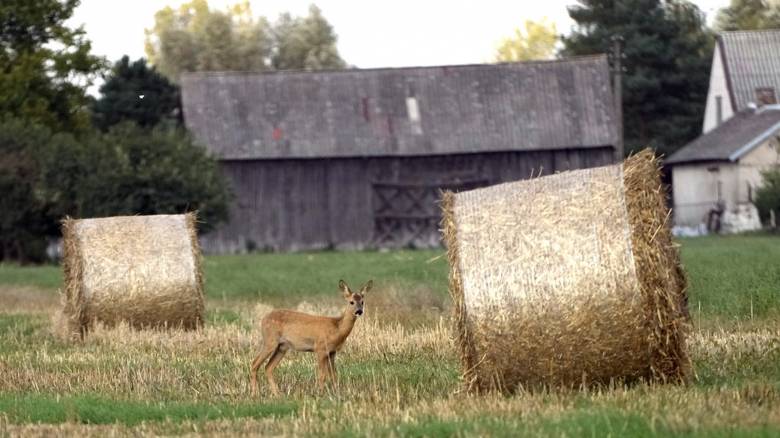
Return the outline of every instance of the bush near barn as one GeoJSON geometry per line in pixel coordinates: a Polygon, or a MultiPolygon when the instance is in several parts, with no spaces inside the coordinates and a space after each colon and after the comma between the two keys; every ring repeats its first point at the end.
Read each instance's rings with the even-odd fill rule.
{"type": "Polygon", "coordinates": [[[763,186],[757,189],[756,194],[756,199],[755,204],[763,221],[768,221],[771,215],[770,211],[774,211],[776,223],[780,221],[780,169],[776,169],[767,171],[763,173],[763,186]]]}
{"type": "Polygon", "coordinates": [[[183,130],[164,128],[144,129],[128,122],[116,125],[104,133],[94,133],[78,137],[68,133],[54,133],[44,126],[15,119],[0,122],[0,185],[4,195],[0,202],[0,260],[15,260],[23,262],[40,262],[44,260],[47,241],[60,235],[59,222],[64,217],[97,217],[140,214],[175,214],[198,210],[200,232],[207,231],[227,218],[230,193],[226,182],[219,171],[216,161],[183,130]]]}

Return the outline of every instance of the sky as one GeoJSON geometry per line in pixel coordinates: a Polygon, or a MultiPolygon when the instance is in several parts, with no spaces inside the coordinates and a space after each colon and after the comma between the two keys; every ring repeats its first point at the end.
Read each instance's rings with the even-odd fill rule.
{"type": "MultiPolygon", "coordinates": [[[[577,2],[569,0],[470,0],[314,0],[338,34],[338,48],[342,58],[349,64],[362,68],[480,63],[490,61],[499,42],[527,19],[538,20],[546,17],[557,25],[558,33],[566,33],[572,24],[565,7],[577,2]]],[[[184,0],[83,0],[69,23],[75,26],[83,25],[93,45],[93,53],[114,61],[126,54],[135,59],[144,56],[144,29],[153,27],[155,12],[167,5],[179,6],[184,0]]],[[[305,15],[312,0],[255,0],[250,2],[254,13],[275,20],[281,12],[288,11],[295,15],[305,15]]],[[[727,5],[729,0],[693,0],[711,19],[719,8],[727,5]]],[[[222,9],[236,1],[220,0],[209,0],[211,7],[222,9]]]]}

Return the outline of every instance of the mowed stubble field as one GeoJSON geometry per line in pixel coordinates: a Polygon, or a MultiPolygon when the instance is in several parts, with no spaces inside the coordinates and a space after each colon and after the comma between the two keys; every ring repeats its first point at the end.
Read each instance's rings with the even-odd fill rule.
{"type": "Polygon", "coordinates": [[[99,328],[81,344],[65,344],[50,333],[52,316],[58,306],[59,268],[0,265],[0,435],[27,436],[70,434],[85,436],[156,434],[209,434],[383,436],[521,436],[778,436],[780,432],[780,238],[764,236],[693,238],[681,241],[684,263],[690,279],[690,307],[695,326],[689,344],[697,375],[688,386],[637,386],[599,390],[472,396],[459,393],[459,368],[449,331],[449,299],[446,292],[447,260],[437,251],[282,254],[206,257],[207,303],[207,326],[199,332],[162,332],[99,328]],[[367,315],[359,320],[338,359],[339,385],[324,393],[317,392],[312,356],[289,353],[275,373],[285,396],[271,399],[263,378],[259,397],[249,396],[248,369],[259,342],[258,320],[273,307],[286,307],[334,315],[342,306],[336,284],[342,277],[354,287],[372,277],[376,287],[367,298],[367,315]]]}

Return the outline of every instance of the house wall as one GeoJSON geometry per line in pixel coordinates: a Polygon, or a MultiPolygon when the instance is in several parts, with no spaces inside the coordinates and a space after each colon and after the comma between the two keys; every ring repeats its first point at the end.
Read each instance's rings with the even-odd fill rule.
{"type": "MultiPolygon", "coordinates": [[[[277,251],[294,251],[330,248],[359,249],[376,247],[375,236],[376,219],[374,215],[377,198],[373,183],[388,183],[448,185],[471,181],[481,181],[481,186],[527,178],[533,175],[612,164],[615,150],[611,147],[600,148],[523,152],[508,152],[420,157],[385,157],[322,159],[227,161],[221,163],[222,170],[231,182],[235,197],[230,221],[200,239],[206,253],[234,253],[253,248],[277,251]]],[[[428,218],[426,232],[418,241],[438,243],[438,207],[434,199],[426,198],[424,210],[434,217],[428,218]]]]}
{"type": "Polygon", "coordinates": [[[682,164],[672,167],[672,177],[674,208],[674,225],[695,226],[701,223],[705,223],[708,212],[721,200],[727,204],[732,203],[736,197],[737,183],[737,165],[729,162],[710,162],[694,164],[682,164]]]}
{"type": "Polygon", "coordinates": [[[706,222],[706,215],[716,204],[719,199],[723,200],[727,209],[734,209],[738,204],[750,202],[750,198],[755,195],[755,189],[761,186],[761,172],[773,166],[780,166],[780,146],[775,138],[765,142],[743,157],[737,163],[725,162],[713,162],[675,165],[672,170],[674,206],[674,221],[676,225],[693,226],[706,222]],[[717,191],[720,184],[720,199],[717,191]]]}
{"type": "Polygon", "coordinates": [[[719,95],[721,99],[722,122],[733,116],[732,104],[728,88],[724,64],[719,45],[716,44],[714,51],[711,69],[710,80],[703,125],[703,133],[706,133],[718,126],[717,113],[717,99],[719,95]]]}
{"type": "Polygon", "coordinates": [[[776,138],[772,138],[751,151],[739,160],[738,167],[738,176],[739,180],[738,195],[738,202],[746,202],[750,200],[751,195],[755,197],[755,190],[763,184],[762,172],[770,168],[780,166],[780,143],[776,138]]]}

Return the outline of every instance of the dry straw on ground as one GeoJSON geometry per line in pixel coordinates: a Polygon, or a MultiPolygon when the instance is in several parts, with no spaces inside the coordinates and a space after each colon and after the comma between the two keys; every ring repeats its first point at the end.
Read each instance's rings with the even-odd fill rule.
{"type": "Polygon", "coordinates": [[[201,258],[195,225],[195,213],[182,215],[132,216],[77,220],[66,218],[62,224],[64,253],[63,263],[65,284],[62,300],[62,323],[59,328],[61,334],[67,337],[82,336],[95,320],[110,326],[124,320],[135,327],[179,326],[194,329],[202,324],[204,304],[201,258]]]}
{"type": "Polygon", "coordinates": [[[469,390],[514,390],[520,387],[554,386],[573,387],[643,380],[683,382],[691,371],[685,345],[688,321],[685,299],[685,280],[669,228],[669,215],[657,161],[651,151],[643,151],[619,165],[574,171],[456,194],[445,193],[443,201],[443,230],[450,266],[450,291],[454,301],[455,333],[463,370],[464,382],[469,390]]]}

